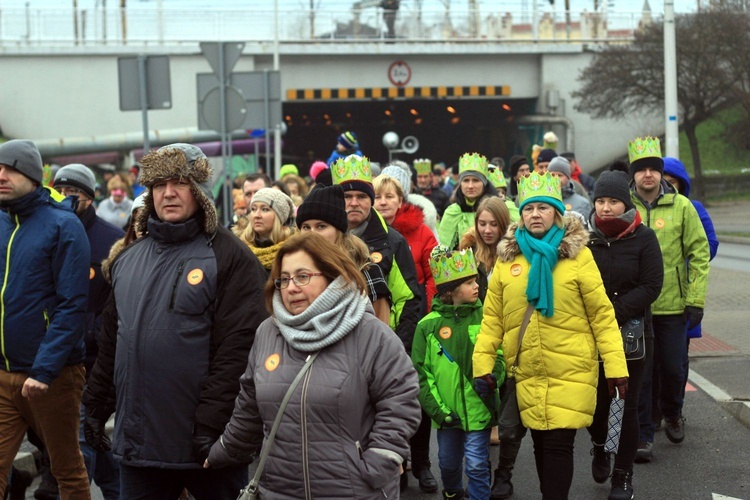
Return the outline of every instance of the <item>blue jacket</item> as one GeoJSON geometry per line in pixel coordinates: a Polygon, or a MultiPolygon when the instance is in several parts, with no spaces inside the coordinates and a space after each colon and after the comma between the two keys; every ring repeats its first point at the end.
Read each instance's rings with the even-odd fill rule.
{"type": "Polygon", "coordinates": [[[355,148],[351,150],[348,150],[341,154],[336,147],[332,152],[328,160],[327,159],[327,164],[329,168],[339,159],[343,159],[350,155],[356,155],[361,157],[363,154],[359,148],[355,148]]]}
{"type": "MultiPolygon", "coordinates": [[[[691,183],[689,176],[683,164],[678,159],[671,157],[664,157],[664,173],[680,180],[680,184],[679,193],[689,198],[691,183]]],[[[698,200],[691,200],[699,216],[707,236],[710,252],[710,261],[714,258],[717,252],[719,244],[712,221],[705,207],[698,200]]],[[[688,337],[693,338],[702,337],[700,324],[688,331],[688,337]]]]}
{"type": "Polygon", "coordinates": [[[6,371],[27,373],[29,377],[48,385],[57,377],[64,366],[79,364],[84,361],[84,323],[88,296],[90,251],[84,228],[72,209],[71,201],[48,189],[40,187],[24,197],[3,203],[0,215],[0,277],[2,284],[0,295],[0,366],[6,371]]]}

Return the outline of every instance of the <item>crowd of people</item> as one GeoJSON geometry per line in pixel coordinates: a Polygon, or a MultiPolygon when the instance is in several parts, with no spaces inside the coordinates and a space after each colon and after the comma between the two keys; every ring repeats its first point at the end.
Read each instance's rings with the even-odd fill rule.
{"type": "Polygon", "coordinates": [[[235,498],[242,487],[262,498],[398,498],[413,476],[420,490],[450,499],[505,499],[513,496],[512,473],[523,437],[530,430],[541,496],[546,500],[567,499],[574,474],[574,439],[579,428],[591,435],[591,476],[598,483],[610,482],[609,500],[634,498],[634,464],[651,461],[656,427],[675,443],[685,440],[684,397],[690,339],[700,335],[709,266],[718,244],[706,210],[688,199],[691,181],[679,159],[663,158],[657,137],[637,138],[628,143],[628,161],[602,173],[596,181],[582,173],[573,153],[557,154],[557,137],[548,133],[530,157],[492,158],[468,151],[448,170],[424,157],[410,163],[394,160],[381,169],[362,154],[355,132],[342,132],[330,159],[310,165],[308,183],[295,165],[284,165],[278,182],[259,172],[241,178],[234,196],[234,216],[227,228],[220,222],[212,191],[210,161],[198,147],[178,142],[147,153],[134,173],[141,194],[134,193],[126,175],[112,174],[103,197],[93,171],[82,163],[63,166],[49,179],[38,150],[31,141],[13,140],[0,144],[0,241],[3,283],[0,299],[0,497],[23,498],[31,478],[12,463],[25,436],[40,449],[46,466],[36,498],[89,499],[92,480],[107,498],[235,498]],[[624,400],[618,447],[607,444],[610,402],[624,400]],[[520,432],[510,434],[497,420],[517,401],[520,432]],[[429,458],[433,428],[437,438],[437,475],[429,458]],[[260,455],[257,471],[251,481],[247,467],[260,455]],[[114,414],[114,434],[105,427],[114,414]]]}

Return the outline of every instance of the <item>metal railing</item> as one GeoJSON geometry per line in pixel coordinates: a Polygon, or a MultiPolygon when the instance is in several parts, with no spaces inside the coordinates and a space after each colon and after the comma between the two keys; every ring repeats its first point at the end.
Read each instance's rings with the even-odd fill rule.
{"type": "MultiPolygon", "coordinates": [[[[281,43],[381,43],[389,41],[382,8],[370,8],[343,10],[284,10],[278,12],[279,26],[277,35],[274,31],[274,9],[239,9],[111,8],[107,9],[37,8],[0,8],[0,46],[60,47],[133,46],[172,46],[207,41],[239,40],[262,43],[274,42],[276,35],[281,43]]],[[[622,41],[631,39],[643,20],[642,12],[570,12],[569,23],[563,13],[545,12],[534,15],[522,11],[454,9],[450,10],[417,10],[403,1],[395,22],[395,40],[399,42],[489,42],[493,43],[540,42],[622,41]]]]}

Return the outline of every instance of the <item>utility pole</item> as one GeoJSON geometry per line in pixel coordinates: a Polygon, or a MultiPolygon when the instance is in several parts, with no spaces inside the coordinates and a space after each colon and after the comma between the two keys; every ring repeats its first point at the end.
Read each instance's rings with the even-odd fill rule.
{"type": "Polygon", "coordinates": [[[679,132],[677,86],[676,51],[676,41],[674,7],[674,0],[665,0],[664,5],[664,67],[665,97],[665,135],[666,141],[665,155],[679,159],[679,132]]]}

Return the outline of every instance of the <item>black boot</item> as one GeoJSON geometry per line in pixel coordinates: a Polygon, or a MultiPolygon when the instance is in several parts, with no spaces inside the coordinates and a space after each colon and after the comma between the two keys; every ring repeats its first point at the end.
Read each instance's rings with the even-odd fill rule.
{"type": "Polygon", "coordinates": [[[464,490],[442,490],[442,495],[444,500],[460,500],[464,499],[464,490]]]}
{"type": "Polygon", "coordinates": [[[611,482],[611,490],[607,500],[632,500],[634,497],[634,490],[632,484],[632,472],[627,472],[620,469],[614,469],[611,482]]]}
{"type": "Polygon", "coordinates": [[[420,491],[427,493],[435,493],[438,489],[438,483],[430,469],[431,464],[428,462],[424,464],[420,464],[412,463],[412,473],[418,480],[420,491]]]}
{"type": "Polygon", "coordinates": [[[604,451],[604,445],[600,445],[593,443],[593,447],[591,451],[592,459],[592,464],[591,468],[593,477],[596,482],[601,484],[606,482],[610,475],[611,469],[610,454],[604,451]]]}
{"type": "MultiPolygon", "coordinates": [[[[400,479],[400,490],[401,492],[405,491],[408,487],[408,471],[404,469],[404,472],[401,474],[400,479]]],[[[405,468],[406,464],[404,461],[404,466],[405,468]]]]}
{"type": "Polygon", "coordinates": [[[494,481],[490,495],[490,500],[502,500],[510,498],[513,494],[513,486],[511,482],[512,474],[512,469],[503,467],[499,467],[495,470],[494,477],[494,481]]]}
{"type": "Polygon", "coordinates": [[[57,500],[59,493],[57,481],[52,474],[49,458],[45,449],[42,454],[42,458],[40,470],[41,482],[34,493],[34,498],[37,500],[57,500]]]}
{"type": "Polygon", "coordinates": [[[31,484],[33,479],[31,474],[27,471],[22,470],[12,467],[8,489],[6,493],[6,498],[9,500],[24,500],[26,497],[26,490],[31,484]]]}

